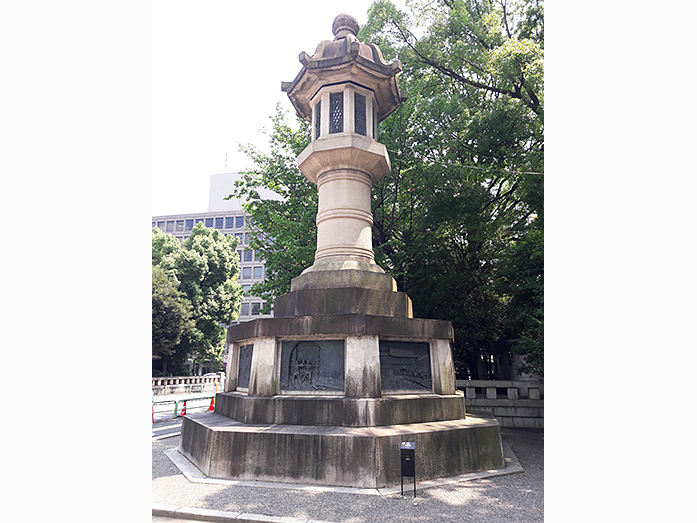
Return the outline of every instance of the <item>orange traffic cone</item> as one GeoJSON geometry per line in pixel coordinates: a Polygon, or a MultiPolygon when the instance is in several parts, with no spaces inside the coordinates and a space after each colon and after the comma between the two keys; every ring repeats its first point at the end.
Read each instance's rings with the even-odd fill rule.
{"type": "Polygon", "coordinates": [[[214,411],[214,406],[215,398],[212,398],[211,401],[208,411],[214,411]]]}
{"type": "Polygon", "coordinates": [[[181,412],[181,416],[185,416],[186,414],[186,400],[184,400],[183,403],[182,411],[181,412]]]}

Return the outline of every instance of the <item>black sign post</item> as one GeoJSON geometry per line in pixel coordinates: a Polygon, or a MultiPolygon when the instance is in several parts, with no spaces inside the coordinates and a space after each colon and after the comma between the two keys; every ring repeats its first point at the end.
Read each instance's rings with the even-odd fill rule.
{"type": "Polygon", "coordinates": [[[415,465],[415,442],[402,442],[400,450],[401,458],[401,493],[403,497],[403,480],[404,476],[411,477],[413,478],[414,492],[414,497],[416,497],[415,465]]]}

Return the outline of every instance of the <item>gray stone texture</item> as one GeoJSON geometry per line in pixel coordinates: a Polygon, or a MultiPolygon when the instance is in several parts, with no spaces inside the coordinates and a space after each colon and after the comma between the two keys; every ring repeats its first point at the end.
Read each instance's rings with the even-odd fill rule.
{"type": "Polygon", "coordinates": [[[359,399],[342,397],[281,395],[272,397],[253,397],[237,392],[216,394],[215,412],[226,417],[243,423],[256,424],[313,425],[366,427],[465,419],[465,409],[462,394],[446,396],[432,394],[420,395],[387,396],[380,398],[365,398],[359,399]]]}
{"type": "Polygon", "coordinates": [[[362,270],[354,269],[331,269],[321,270],[307,271],[291,280],[291,291],[311,289],[320,289],[354,287],[387,291],[397,291],[396,281],[389,275],[383,272],[376,272],[383,270],[374,264],[363,264],[362,270]]]}
{"type": "Polygon", "coordinates": [[[412,318],[400,318],[359,314],[345,314],[343,315],[303,316],[276,318],[261,318],[229,327],[227,333],[228,343],[265,337],[272,337],[350,335],[376,335],[382,338],[422,340],[441,339],[453,341],[453,331],[451,322],[439,320],[412,318]]]}
{"type": "Polygon", "coordinates": [[[232,479],[251,479],[261,481],[277,481],[281,479],[300,483],[375,488],[398,484],[401,478],[399,452],[401,441],[413,441],[416,445],[416,468],[420,480],[457,475],[461,473],[500,468],[504,466],[503,454],[498,423],[492,419],[474,416],[461,420],[374,427],[345,427],[329,426],[245,424],[217,414],[192,414],[183,419],[179,451],[209,477],[232,479]]]}
{"type": "Polygon", "coordinates": [[[405,293],[357,287],[327,289],[307,289],[292,291],[277,298],[274,303],[274,314],[276,318],[312,315],[368,314],[367,315],[409,318],[413,317],[411,300],[405,293]]]}

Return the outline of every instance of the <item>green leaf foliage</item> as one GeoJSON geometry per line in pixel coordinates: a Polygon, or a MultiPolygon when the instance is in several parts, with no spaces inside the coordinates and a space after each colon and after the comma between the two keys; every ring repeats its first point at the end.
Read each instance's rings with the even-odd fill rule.
{"type": "Polygon", "coordinates": [[[251,293],[264,298],[266,305],[263,311],[268,311],[274,298],[290,291],[290,281],[314,262],[317,229],[315,221],[318,199],[316,187],[307,180],[297,167],[297,157],[310,142],[310,128],[308,123],[298,117],[296,130],[290,126],[281,108],[277,106],[276,113],[272,118],[272,130],[268,133],[271,153],[266,156],[251,146],[241,147],[256,163],[256,169],[241,171],[241,179],[236,185],[235,197],[246,200],[245,208],[253,218],[250,227],[250,244],[264,261],[267,278],[264,282],[252,285],[251,293]],[[261,188],[272,191],[278,195],[278,199],[265,199],[258,194],[261,188]]]}
{"type": "MultiPolygon", "coordinates": [[[[527,357],[523,370],[543,375],[543,202],[544,134],[543,3],[533,0],[410,1],[410,13],[402,12],[387,0],[378,0],[372,5],[358,39],[378,45],[387,60],[398,59],[404,64],[398,84],[410,97],[380,125],[378,140],[388,146],[393,172],[373,186],[373,243],[377,263],[396,278],[399,288],[413,298],[414,316],[451,320],[455,329],[454,356],[459,378],[499,378],[491,364],[492,356],[514,350],[527,357]]],[[[270,134],[272,154],[264,155],[250,148],[246,149],[258,168],[245,173],[236,196],[250,199],[247,209],[254,218],[259,248],[267,265],[268,281],[252,289],[269,300],[288,291],[290,279],[312,264],[316,238],[317,190],[297,169],[297,156],[310,141],[308,123],[299,120],[299,130],[293,131],[278,110],[270,134]],[[276,191],[282,201],[264,200],[256,191],[261,187],[276,191]]]]}
{"type": "Polygon", "coordinates": [[[543,27],[543,4],[536,1],[411,1],[411,13],[401,12],[388,1],[374,2],[360,38],[379,44],[385,56],[398,58],[404,63],[399,87],[409,92],[409,99],[381,124],[380,141],[387,145],[392,161],[392,174],[374,187],[374,246],[378,262],[394,276],[413,301],[415,316],[452,320],[455,331],[454,356],[460,377],[496,378],[490,357],[511,350],[526,356],[527,365],[519,370],[543,375],[543,175],[544,165],[543,27]]]}
{"type": "Polygon", "coordinates": [[[194,226],[189,237],[181,243],[177,240],[156,228],[153,231],[153,265],[170,279],[177,287],[185,303],[190,304],[192,322],[182,334],[177,344],[177,349],[203,362],[213,362],[222,363],[220,359],[224,345],[224,330],[222,326],[232,323],[237,317],[243,296],[242,288],[237,282],[239,271],[239,259],[236,252],[237,242],[232,236],[225,236],[216,229],[204,227],[201,222],[194,226]]]}
{"type": "Polygon", "coordinates": [[[152,266],[152,356],[161,358],[164,362],[164,373],[178,373],[183,367],[187,356],[186,351],[180,344],[183,335],[195,325],[191,317],[191,304],[178,290],[178,285],[160,266],[152,266]]]}

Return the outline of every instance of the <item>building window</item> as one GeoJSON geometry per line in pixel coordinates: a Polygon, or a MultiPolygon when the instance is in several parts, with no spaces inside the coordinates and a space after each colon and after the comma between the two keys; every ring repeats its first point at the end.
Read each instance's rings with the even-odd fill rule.
{"type": "Polygon", "coordinates": [[[233,228],[234,226],[234,217],[226,217],[225,220],[225,228],[233,228]]]}
{"type": "Polygon", "coordinates": [[[242,303],[241,306],[240,312],[240,316],[249,316],[249,303],[242,303]]]}
{"type": "Polygon", "coordinates": [[[254,253],[254,261],[260,261],[260,252],[257,250],[255,250],[254,253]]]}
{"type": "Polygon", "coordinates": [[[366,100],[365,96],[355,93],[355,132],[364,136],[366,136],[366,100]]]}
{"type": "Polygon", "coordinates": [[[236,228],[240,228],[244,227],[244,216],[237,216],[235,219],[235,224],[236,228]]]}
{"type": "Polygon", "coordinates": [[[238,241],[238,245],[240,245],[244,243],[244,234],[242,233],[235,233],[235,237],[238,241]]]}
{"type": "Polygon", "coordinates": [[[242,285],[243,290],[245,294],[247,294],[249,293],[251,289],[251,285],[242,285]]]}
{"type": "Polygon", "coordinates": [[[203,218],[197,218],[196,221],[197,225],[199,223],[203,223],[204,219],[203,221],[203,218]]]}
{"type": "Polygon", "coordinates": [[[319,138],[320,137],[321,129],[321,99],[315,106],[315,139],[319,138]]]}
{"type": "Polygon", "coordinates": [[[338,93],[330,93],[330,134],[339,133],[343,132],[344,128],[343,121],[343,91],[338,93]]]}
{"type": "Polygon", "coordinates": [[[192,219],[187,219],[186,222],[186,231],[191,231],[193,227],[194,223],[194,220],[192,219]]]}
{"type": "Polygon", "coordinates": [[[213,227],[213,218],[206,218],[205,221],[205,226],[208,227],[213,227]]]}
{"type": "Polygon", "coordinates": [[[174,232],[174,221],[168,221],[166,225],[166,232],[174,232]]]}
{"type": "Polygon", "coordinates": [[[244,267],[242,270],[242,279],[251,279],[252,271],[251,273],[252,269],[251,267],[244,267]]]}
{"type": "Polygon", "coordinates": [[[256,279],[262,279],[263,277],[263,267],[258,266],[253,268],[253,278],[256,279]]]}
{"type": "Polygon", "coordinates": [[[238,258],[239,256],[239,261],[242,261],[243,253],[243,251],[241,250],[237,250],[238,258]]]}
{"type": "Polygon", "coordinates": [[[246,250],[244,253],[244,260],[245,262],[249,262],[253,261],[252,256],[253,258],[253,251],[249,250],[246,250]]]}
{"type": "Polygon", "coordinates": [[[177,220],[176,223],[176,230],[177,232],[181,232],[184,231],[184,220],[177,220]]]}
{"type": "Polygon", "coordinates": [[[156,226],[156,222],[152,222],[152,228],[155,228],[156,226]]]}
{"type": "Polygon", "coordinates": [[[216,218],[215,219],[215,228],[218,229],[222,229],[223,227],[223,217],[218,217],[216,218]]]}
{"type": "Polygon", "coordinates": [[[165,226],[165,222],[163,221],[159,221],[158,223],[157,221],[157,226],[160,230],[164,230],[165,226]]]}
{"type": "Polygon", "coordinates": [[[252,307],[251,312],[252,315],[259,315],[260,313],[260,308],[261,304],[259,303],[252,303],[252,307]]]}

